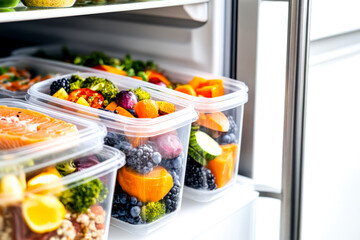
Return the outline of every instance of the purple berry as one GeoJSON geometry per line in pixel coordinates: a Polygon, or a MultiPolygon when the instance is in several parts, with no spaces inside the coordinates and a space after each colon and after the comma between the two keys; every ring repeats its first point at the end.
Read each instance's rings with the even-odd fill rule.
{"type": "Polygon", "coordinates": [[[91,156],[82,157],[75,160],[74,163],[76,167],[76,171],[78,172],[91,167],[100,163],[98,159],[95,155],[91,155],[91,156]]]}
{"type": "Polygon", "coordinates": [[[134,109],[134,108],[137,103],[137,96],[132,91],[128,91],[122,90],[124,91],[120,91],[117,95],[116,100],[117,105],[122,107],[125,109],[134,109]]]}

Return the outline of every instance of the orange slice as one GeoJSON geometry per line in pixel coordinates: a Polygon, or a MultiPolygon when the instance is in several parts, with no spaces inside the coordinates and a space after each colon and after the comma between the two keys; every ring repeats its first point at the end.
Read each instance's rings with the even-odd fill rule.
{"type": "Polygon", "coordinates": [[[47,172],[43,172],[30,179],[27,184],[27,190],[30,191],[34,191],[38,194],[46,194],[50,192],[53,193],[57,193],[61,191],[62,190],[61,179],[59,175],[47,172]],[[35,191],[40,188],[44,188],[45,189],[39,189],[41,190],[35,191]],[[52,186],[47,188],[46,187],[46,186],[52,186]]]}

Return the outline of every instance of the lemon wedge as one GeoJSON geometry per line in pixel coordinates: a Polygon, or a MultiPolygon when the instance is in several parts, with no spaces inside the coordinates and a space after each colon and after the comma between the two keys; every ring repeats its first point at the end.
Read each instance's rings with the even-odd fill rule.
{"type": "Polygon", "coordinates": [[[21,184],[20,180],[14,175],[6,175],[1,179],[0,186],[0,202],[4,201],[7,202],[20,201],[23,199],[24,195],[23,187],[21,184]]]}
{"type": "Polygon", "coordinates": [[[50,232],[55,230],[60,227],[65,217],[65,208],[63,204],[55,197],[50,195],[42,196],[44,195],[31,195],[23,201],[22,206],[22,214],[25,221],[27,225],[33,232],[40,233],[50,232]]]}
{"type": "Polygon", "coordinates": [[[46,172],[44,172],[30,179],[27,184],[27,191],[37,191],[34,193],[39,194],[57,193],[61,191],[62,191],[61,178],[60,176],[52,173],[46,172]]]}

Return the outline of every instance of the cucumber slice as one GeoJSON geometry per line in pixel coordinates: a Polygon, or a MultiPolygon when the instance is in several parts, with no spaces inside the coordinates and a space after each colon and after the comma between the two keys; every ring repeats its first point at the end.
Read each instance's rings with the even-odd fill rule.
{"type": "Polygon", "coordinates": [[[208,135],[205,133],[201,131],[197,131],[191,133],[190,141],[189,142],[191,147],[199,154],[209,161],[214,159],[222,153],[222,150],[218,143],[208,135]]]}
{"type": "Polygon", "coordinates": [[[207,164],[207,160],[196,151],[190,146],[189,145],[188,152],[189,156],[195,160],[197,162],[204,166],[208,165],[207,164]]]}

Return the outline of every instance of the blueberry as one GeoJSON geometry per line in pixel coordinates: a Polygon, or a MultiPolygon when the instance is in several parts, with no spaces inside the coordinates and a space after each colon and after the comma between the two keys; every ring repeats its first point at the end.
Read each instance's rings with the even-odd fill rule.
{"type": "Polygon", "coordinates": [[[136,205],[137,203],[137,198],[132,196],[130,199],[130,203],[133,205],[136,205]]]}
{"type": "Polygon", "coordinates": [[[161,157],[160,153],[156,152],[154,152],[152,156],[153,163],[154,162],[157,166],[161,161],[161,157]]]}
{"type": "Polygon", "coordinates": [[[141,210],[139,206],[135,206],[131,208],[130,211],[130,215],[134,218],[139,216],[140,214],[140,210],[141,210]]]}
{"type": "Polygon", "coordinates": [[[127,195],[123,193],[120,195],[120,203],[125,204],[126,204],[127,200],[127,195]]]}
{"type": "Polygon", "coordinates": [[[180,168],[181,168],[182,164],[182,158],[179,156],[172,161],[173,168],[177,169],[180,168]]]}
{"type": "Polygon", "coordinates": [[[137,116],[134,109],[128,109],[128,113],[129,111],[136,119],[137,117],[137,116]]]}

